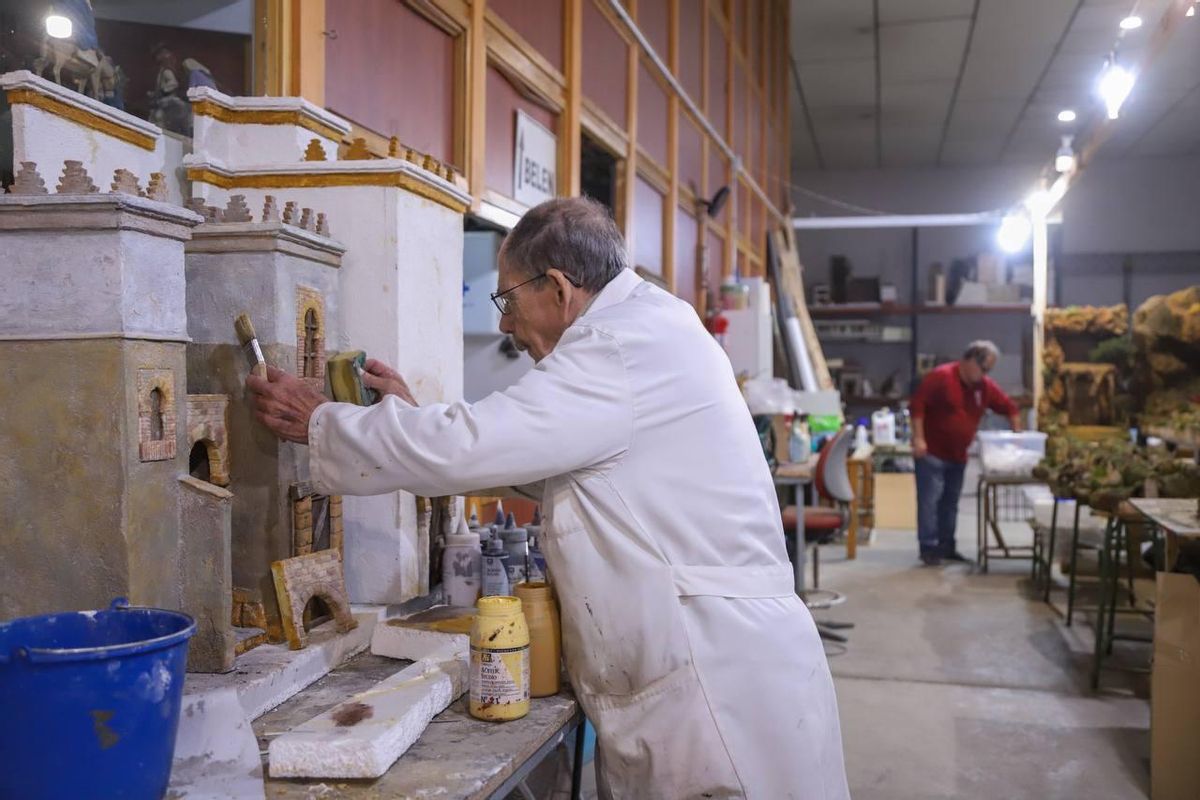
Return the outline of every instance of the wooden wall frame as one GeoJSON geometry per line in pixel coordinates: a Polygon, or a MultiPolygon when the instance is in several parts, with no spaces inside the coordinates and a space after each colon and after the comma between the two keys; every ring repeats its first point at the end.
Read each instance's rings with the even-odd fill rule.
{"type": "MultiPolygon", "coordinates": [[[[700,13],[700,96],[692,98],[706,119],[722,129],[720,142],[701,127],[699,186],[681,185],[679,147],[681,116],[691,111],[653,63],[651,75],[663,86],[667,101],[667,155],[663,164],[637,145],[639,66],[648,59],[636,37],[639,0],[625,0],[624,9],[635,26],[631,31],[607,0],[563,0],[563,64],[560,72],[484,0],[398,0],[454,37],[455,54],[453,143],[454,161],[463,167],[475,211],[485,198],[486,82],[489,63],[502,72],[524,96],[558,115],[559,192],[565,196],[579,194],[581,135],[585,132],[618,158],[617,219],[633,250],[636,177],[640,175],[664,194],[662,265],[664,282],[674,289],[681,280],[696,280],[696,309],[705,311],[706,260],[718,259],[722,276],[729,276],[740,261],[758,270],[765,261],[765,234],[772,228],[787,224],[789,161],[787,95],[787,46],[788,4],[782,0],[761,0],[746,13],[742,26],[735,18],[742,0],[666,0],[668,24],[666,52],[658,54],[675,80],[680,79],[680,15],[700,13]],[[618,124],[583,93],[583,4],[591,2],[626,45],[626,124],[618,124]],[[725,107],[714,108],[710,64],[714,25],[725,48],[725,107]],[[697,218],[697,247],[693,255],[677,253],[676,213],[681,209],[697,218]],[[724,225],[707,217],[697,205],[723,184],[732,192],[724,225]],[[724,148],[740,140],[742,163],[726,158],[723,174],[712,174],[713,147],[724,148]],[[709,231],[721,235],[722,253],[706,253],[709,231]],[[751,230],[741,231],[739,216],[751,202],[751,230]],[[742,136],[749,123],[745,114],[757,107],[757,128],[742,136]],[[733,85],[740,64],[746,78],[742,86],[733,85]],[[694,269],[681,268],[694,256],[694,269]]],[[[254,88],[259,94],[296,94],[324,106],[326,0],[254,0],[254,88]]],[[[356,127],[354,135],[366,138],[373,153],[382,155],[387,134],[356,127]]]]}

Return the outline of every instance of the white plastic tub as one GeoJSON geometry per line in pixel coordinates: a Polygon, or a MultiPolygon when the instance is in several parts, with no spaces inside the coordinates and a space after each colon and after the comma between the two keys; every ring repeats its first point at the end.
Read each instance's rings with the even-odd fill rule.
{"type": "Polygon", "coordinates": [[[977,433],[980,444],[980,457],[982,469],[985,478],[1032,478],[1032,471],[1044,457],[1047,434],[1040,432],[1025,432],[994,431],[977,433]]]}

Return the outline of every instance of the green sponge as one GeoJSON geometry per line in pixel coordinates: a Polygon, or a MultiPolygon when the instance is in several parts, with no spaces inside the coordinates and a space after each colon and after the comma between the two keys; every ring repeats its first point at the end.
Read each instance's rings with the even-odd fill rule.
{"type": "Polygon", "coordinates": [[[363,350],[341,352],[327,360],[326,369],[332,394],[335,401],[367,406],[374,404],[379,398],[378,392],[363,386],[361,376],[365,366],[366,356],[363,350]]]}

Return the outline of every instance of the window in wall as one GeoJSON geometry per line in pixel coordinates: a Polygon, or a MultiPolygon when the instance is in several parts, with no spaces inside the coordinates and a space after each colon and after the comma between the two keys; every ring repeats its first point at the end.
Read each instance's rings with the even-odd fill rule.
{"type": "Polygon", "coordinates": [[[297,359],[296,374],[302,378],[323,381],[325,374],[325,352],[324,303],[322,295],[314,288],[299,286],[296,290],[296,306],[297,310],[296,331],[297,359]]]}
{"type": "Polygon", "coordinates": [[[303,377],[316,377],[316,370],[318,357],[316,345],[318,330],[315,311],[311,308],[305,311],[304,325],[305,333],[304,337],[303,372],[303,377]]]}
{"type": "Polygon", "coordinates": [[[176,454],[176,419],[173,384],[175,380],[171,369],[139,369],[137,380],[138,426],[138,439],[139,459],[144,462],[175,459],[176,454]]]}
{"type": "Polygon", "coordinates": [[[634,254],[635,266],[639,266],[658,274],[662,274],[663,230],[664,196],[655,186],[639,176],[636,180],[633,215],[634,239],[634,254]]]}

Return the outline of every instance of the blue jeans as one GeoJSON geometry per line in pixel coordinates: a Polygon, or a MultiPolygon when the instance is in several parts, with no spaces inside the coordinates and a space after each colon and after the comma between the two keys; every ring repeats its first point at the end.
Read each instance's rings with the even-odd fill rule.
{"type": "Polygon", "coordinates": [[[956,551],[955,533],[958,505],[966,465],[943,460],[927,454],[924,458],[915,460],[915,475],[917,495],[918,537],[921,554],[944,556],[956,551]]]}

